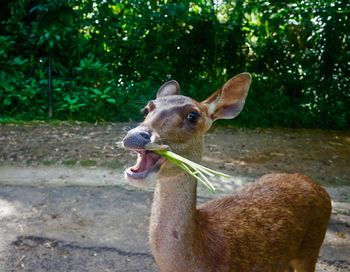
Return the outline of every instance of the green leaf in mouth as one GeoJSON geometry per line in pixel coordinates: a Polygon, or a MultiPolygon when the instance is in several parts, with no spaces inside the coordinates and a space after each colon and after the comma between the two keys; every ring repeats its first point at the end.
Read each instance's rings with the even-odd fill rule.
{"type": "Polygon", "coordinates": [[[177,165],[189,174],[194,177],[206,187],[209,191],[214,193],[215,192],[215,188],[211,182],[209,181],[208,177],[220,176],[228,178],[229,176],[228,175],[211,169],[194,162],[183,157],[171,151],[167,150],[151,150],[154,152],[166,158],[173,163],[177,165]]]}

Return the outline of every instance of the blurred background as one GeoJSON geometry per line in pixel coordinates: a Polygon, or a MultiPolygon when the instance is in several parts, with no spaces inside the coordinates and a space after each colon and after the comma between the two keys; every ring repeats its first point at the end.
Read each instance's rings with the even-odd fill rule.
{"type": "Polygon", "coordinates": [[[237,119],[236,124],[249,127],[300,127],[334,129],[348,129],[350,125],[350,2],[346,0],[295,0],[291,1],[239,0],[232,1],[210,0],[175,1],[167,0],[129,0],[125,1],[107,0],[98,1],[94,0],[13,0],[2,2],[0,14],[0,121],[4,122],[20,120],[46,119],[94,121],[138,121],[142,117],[139,111],[146,101],[153,98],[160,85],[166,80],[175,79],[179,81],[183,94],[199,99],[204,99],[235,74],[245,71],[252,73],[253,81],[245,109],[237,119]]]}

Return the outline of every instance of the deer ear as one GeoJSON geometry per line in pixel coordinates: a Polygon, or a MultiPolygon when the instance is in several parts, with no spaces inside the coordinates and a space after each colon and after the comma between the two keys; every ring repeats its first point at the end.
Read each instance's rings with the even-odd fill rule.
{"type": "Polygon", "coordinates": [[[242,73],[235,76],[226,82],[219,90],[214,93],[208,98],[201,103],[206,105],[208,109],[208,114],[210,118],[214,121],[218,119],[231,119],[235,117],[240,113],[243,108],[248,92],[251,81],[251,75],[248,73],[242,73]]]}
{"type": "Polygon", "coordinates": [[[163,84],[159,89],[157,93],[157,98],[172,95],[179,95],[180,91],[180,87],[177,81],[173,80],[172,80],[163,84]]]}

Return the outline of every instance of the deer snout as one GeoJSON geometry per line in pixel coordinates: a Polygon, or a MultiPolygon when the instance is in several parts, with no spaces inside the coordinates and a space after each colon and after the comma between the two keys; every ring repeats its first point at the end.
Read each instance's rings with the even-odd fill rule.
{"type": "Polygon", "coordinates": [[[123,141],[123,145],[125,148],[132,149],[145,149],[146,145],[150,143],[152,135],[151,132],[143,128],[136,128],[131,130],[130,130],[124,138],[123,141]]]}

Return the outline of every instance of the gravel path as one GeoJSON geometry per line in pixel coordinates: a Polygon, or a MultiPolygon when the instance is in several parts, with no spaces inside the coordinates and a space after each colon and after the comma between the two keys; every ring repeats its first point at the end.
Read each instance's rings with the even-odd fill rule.
{"type": "MultiPolygon", "coordinates": [[[[42,123],[19,125],[0,125],[0,271],[138,271],[158,271],[149,250],[147,239],[148,220],[152,198],[152,188],[147,191],[140,191],[125,184],[122,177],[123,169],[134,162],[135,156],[123,150],[118,144],[125,133],[134,124],[110,124],[94,125],[82,123],[61,123],[53,125],[42,123]]],[[[333,210],[332,217],[316,271],[350,271],[350,133],[307,130],[254,129],[215,128],[206,137],[204,164],[230,174],[232,178],[225,180],[214,180],[218,193],[214,195],[210,194],[203,188],[199,187],[199,202],[225,194],[266,173],[277,172],[302,172],[316,180],[326,187],[333,200],[333,210]]]]}

